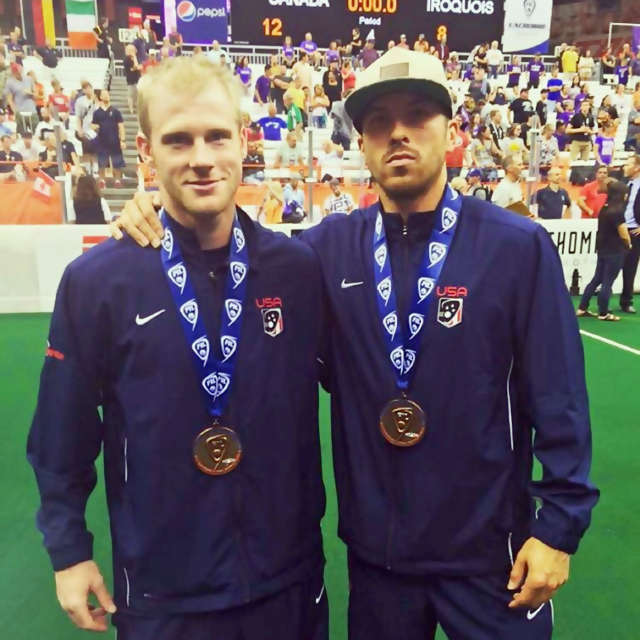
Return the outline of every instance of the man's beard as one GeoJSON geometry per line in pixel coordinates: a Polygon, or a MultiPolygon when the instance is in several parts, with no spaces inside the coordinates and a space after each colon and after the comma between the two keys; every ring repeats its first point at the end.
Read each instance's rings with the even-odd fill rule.
{"type": "Polygon", "coordinates": [[[380,187],[389,198],[397,202],[404,202],[416,200],[427,193],[437,181],[440,176],[440,171],[436,171],[431,175],[421,180],[417,178],[409,183],[387,186],[384,182],[380,181],[380,187]]]}

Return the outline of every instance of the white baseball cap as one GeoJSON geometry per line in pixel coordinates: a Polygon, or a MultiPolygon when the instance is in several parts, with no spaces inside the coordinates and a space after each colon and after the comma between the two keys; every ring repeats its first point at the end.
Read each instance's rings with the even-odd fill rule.
{"type": "Polygon", "coordinates": [[[394,47],[385,53],[357,76],[355,89],[345,101],[345,108],[357,130],[361,133],[361,122],[368,106],[375,98],[390,93],[407,91],[424,95],[440,105],[448,118],[452,118],[452,103],[442,62],[435,56],[399,47],[394,47]]]}

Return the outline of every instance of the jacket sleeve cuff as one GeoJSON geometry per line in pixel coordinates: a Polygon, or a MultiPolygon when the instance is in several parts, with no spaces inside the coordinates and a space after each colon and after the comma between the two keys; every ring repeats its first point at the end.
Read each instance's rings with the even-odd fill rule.
{"type": "Polygon", "coordinates": [[[550,547],[565,552],[569,554],[573,554],[577,551],[581,536],[574,533],[551,528],[543,521],[537,519],[533,521],[531,529],[531,535],[550,547]]]}
{"type": "Polygon", "coordinates": [[[51,561],[54,571],[61,571],[77,564],[92,559],[93,555],[93,538],[91,534],[87,534],[86,539],[72,546],[54,550],[48,550],[51,561]]]}

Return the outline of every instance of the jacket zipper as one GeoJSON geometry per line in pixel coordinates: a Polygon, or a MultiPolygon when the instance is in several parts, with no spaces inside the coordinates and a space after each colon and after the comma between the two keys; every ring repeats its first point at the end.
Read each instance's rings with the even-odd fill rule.
{"type": "MultiPolygon", "coordinates": [[[[390,571],[392,567],[391,562],[393,536],[395,528],[395,493],[392,487],[389,493],[390,497],[390,507],[389,522],[387,535],[386,558],[385,563],[386,569],[390,571]]],[[[408,274],[409,266],[409,251],[408,228],[407,224],[403,222],[401,233],[403,240],[403,257],[404,275],[408,274]]],[[[396,464],[395,451],[392,449],[390,453],[392,471],[391,478],[392,483],[396,475],[396,464]]]]}

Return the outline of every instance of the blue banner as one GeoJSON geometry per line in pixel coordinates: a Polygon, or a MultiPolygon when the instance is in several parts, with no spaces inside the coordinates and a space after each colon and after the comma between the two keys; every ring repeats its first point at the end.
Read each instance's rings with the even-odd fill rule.
{"type": "Polygon", "coordinates": [[[223,44],[227,42],[229,19],[227,8],[227,0],[176,0],[176,16],[177,30],[182,36],[185,43],[200,44],[210,44],[214,39],[223,44]]]}

